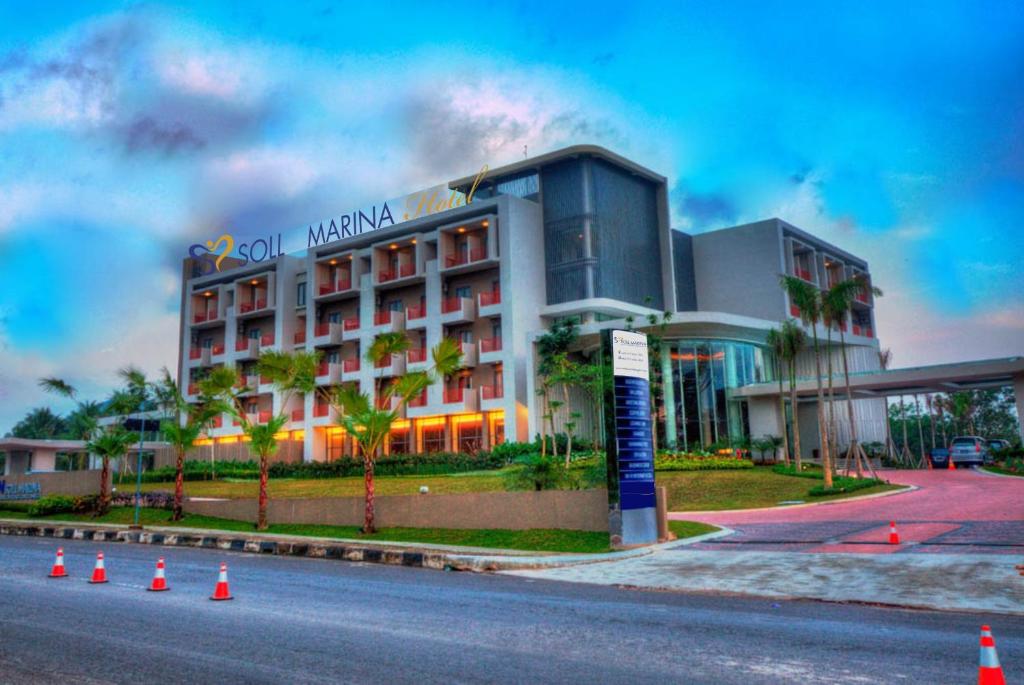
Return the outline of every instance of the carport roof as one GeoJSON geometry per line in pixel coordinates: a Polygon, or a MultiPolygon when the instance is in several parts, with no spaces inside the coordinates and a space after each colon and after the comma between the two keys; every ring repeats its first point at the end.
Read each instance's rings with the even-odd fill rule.
{"type": "MultiPolygon", "coordinates": [[[[962,390],[995,388],[1012,385],[1014,378],[1024,377],[1024,356],[972,361],[878,371],[850,373],[851,394],[855,399],[916,394],[947,393],[962,390]]],[[[778,395],[778,382],[750,385],[739,388],[733,393],[736,398],[748,398],[778,395]]],[[[802,378],[797,381],[797,395],[810,396],[816,394],[817,386],[815,378],[802,378]]],[[[834,393],[840,397],[845,397],[844,378],[840,371],[833,376],[834,393]]]]}

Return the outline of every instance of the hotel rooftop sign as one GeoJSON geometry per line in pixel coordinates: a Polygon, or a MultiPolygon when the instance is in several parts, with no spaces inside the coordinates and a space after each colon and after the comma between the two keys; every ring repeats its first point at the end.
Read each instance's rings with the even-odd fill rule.
{"type": "Polygon", "coordinates": [[[198,262],[204,275],[220,270],[221,262],[228,256],[236,257],[243,262],[232,266],[244,266],[251,262],[261,262],[289,253],[297,252],[396,225],[470,204],[476,190],[488,171],[486,164],[476,177],[468,193],[452,189],[443,184],[324,220],[315,226],[311,224],[306,231],[293,231],[284,236],[279,233],[240,242],[231,233],[224,233],[215,240],[209,240],[204,244],[193,244],[188,254],[198,262]]]}

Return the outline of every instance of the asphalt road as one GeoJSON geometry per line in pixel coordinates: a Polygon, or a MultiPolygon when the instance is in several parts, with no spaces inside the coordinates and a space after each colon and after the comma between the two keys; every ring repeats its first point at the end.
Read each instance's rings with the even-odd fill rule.
{"type": "Polygon", "coordinates": [[[991,623],[1009,683],[1024,681],[1024,618],[919,612],[870,607],[647,592],[501,576],[452,573],[406,568],[113,543],[103,546],[111,583],[97,586],[86,584],[98,548],[97,543],[64,541],[70,579],[46,579],[56,546],[52,539],[0,537],[0,683],[110,682],[127,683],[467,682],[836,683],[970,683],[977,677],[979,625],[991,623]],[[209,602],[220,560],[227,560],[234,602],[209,602]],[[159,554],[166,556],[170,593],[145,593],[159,554]]]}

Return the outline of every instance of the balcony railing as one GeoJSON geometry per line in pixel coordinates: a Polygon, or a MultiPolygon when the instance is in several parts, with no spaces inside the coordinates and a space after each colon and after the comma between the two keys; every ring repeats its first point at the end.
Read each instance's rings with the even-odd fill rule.
{"type": "Polygon", "coordinates": [[[352,281],[351,278],[347,278],[339,281],[337,287],[337,292],[343,292],[351,289],[352,285],[352,281]]]}
{"type": "Polygon", "coordinates": [[[260,339],[260,346],[270,346],[274,344],[275,339],[273,334],[265,334],[260,339]]]}
{"type": "Polygon", "coordinates": [[[467,252],[450,255],[446,257],[446,266],[449,268],[483,260],[487,257],[487,252],[486,247],[479,247],[468,250],[467,252]]]}
{"type": "Polygon", "coordinates": [[[317,377],[321,377],[329,375],[329,362],[323,361],[318,364],[317,369],[317,377]]]}
{"type": "Polygon", "coordinates": [[[350,359],[343,360],[343,373],[351,373],[359,371],[360,367],[360,358],[352,358],[350,359]]]}
{"type": "Polygon", "coordinates": [[[397,278],[397,272],[392,270],[382,270],[378,272],[378,281],[382,283],[394,280],[397,278]]]}
{"type": "Polygon", "coordinates": [[[443,397],[444,403],[447,404],[460,403],[464,401],[465,393],[465,388],[455,388],[453,389],[445,389],[443,397]]]}
{"type": "Polygon", "coordinates": [[[408,363],[416,363],[425,362],[427,358],[427,348],[420,348],[418,349],[410,349],[407,353],[407,359],[408,363]]]}
{"type": "Polygon", "coordinates": [[[330,322],[325,322],[316,324],[315,329],[315,335],[318,337],[328,335],[330,332],[330,322]]]}
{"type": "Polygon", "coordinates": [[[235,351],[240,352],[248,350],[250,345],[251,339],[249,338],[243,338],[236,341],[235,351]]]}
{"type": "Polygon", "coordinates": [[[392,310],[384,310],[382,311],[378,311],[374,313],[374,325],[383,325],[390,324],[392,319],[392,310]]]}
{"type": "Polygon", "coordinates": [[[322,403],[318,403],[314,405],[313,413],[313,417],[320,418],[328,416],[329,410],[329,405],[322,403]]]}
{"type": "Polygon", "coordinates": [[[419,395],[409,400],[408,405],[410,407],[422,407],[426,406],[427,402],[427,393],[425,390],[419,395]]]}
{"type": "Polygon", "coordinates": [[[294,422],[299,422],[304,420],[304,409],[300,408],[298,409],[294,409],[291,413],[291,420],[294,422]]]}
{"type": "Polygon", "coordinates": [[[480,293],[479,298],[480,306],[493,306],[501,303],[501,295],[500,290],[492,290],[494,291],[480,293]]]}
{"type": "Polygon", "coordinates": [[[360,327],[360,321],[358,317],[352,317],[344,320],[343,323],[343,330],[347,331],[351,331],[356,330],[360,327]]]}
{"type": "Polygon", "coordinates": [[[300,344],[305,343],[306,339],[306,334],[304,330],[294,333],[294,340],[295,344],[300,344]]]}
{"type": "Polygon", "coordinates": [[[222,343],[218,344],[214,344],[212,347],[212,356],[216,356],[224,354],[225,350],[225,345],[222,343]]]}
{"type": "Polygon", "coordinates": [[[856,301],[860,302],[864,304],[869,304],[869,295],[865,292],[861,291],[857,293],[856,292],[855,297],[856,301]]]}
{"type": "Polygon", "coordinates": [[[868,326],[863,326],[855,324],[852,327],[852,331],[854,335],[862,336],[867,337],[873,337],[872,329],[868,326]]]}
{"type": "Polygon", "coordinates": [[[416,263],[409,263],[400,266],[399,271],[399,277],[403,277],[401,278],[412,276],[416,273],[416,263]]]}
{"type": "Polygon", "coordinates": [[[263,309],[267,307],[267,299],[259,299],[254,302],[242,303],[239,309],[240,313],[247,313],[263,309]]]}
{"type": "Polygon", "coordinates": [[[264,410],[258,413],[258,423],[263,424],[268,423],[271,419],[272,415],[271,411],[264,410]]]}
{"type": "Polygon", "coordinates": [[[481,353],[498,352],[502,350],[502,343],[501,338],[494,337],[496,338],[488,338],[480,340],[480,349],[481,353]]]}
{"type": "Polygon", "coordinates": [[[194,323],[202,323],[207,321],[209,317],[207,313],[203,312],[197,312],[193,319],[194,323]]]}
{"type": "Polygon", "coordinates": [[[335,292],[336,284],[332,282],[333,283],[324,283],[319,286],[319,295],[324,295],[329,294],[335,292]]]}
{"type": "Polygon", "coordinates": [[[795,305],[790,304],[790,312],[791,316],[799,318],[801,316],[801,312],[799,308],[795,305]]]}
{"type": "Polygon", "coordinates": [[[501,399],[503,396],[503,386],[499,385],[497,386],[481,386],[480,393],[481,391],[481,399],[488,400],[501,399]]]}
{"type": "Polygon", "coordinates": [[[442,300],[442,313],[446,314],[459,311],[462,305],[463,298],[457,296],[453,297],[449,297],[442,300]]]}
{"type": "Polygon", "coordinates": [[[189,352],[189,359],[192,360],[200,359],[202,354],[201,348],[192,347],[189,352]]]}
{"type": "Polygon", "coordinates": [[[194,383],[189,383],[187,390],[188,395],[195,395],[199,394],[199,388],[198,384],[194,383]]]}
{"type": "Polygon", "coordinates": [[[221,428],[223,424],[223,415],[218,415],[212,419],[211,424],[212,428],[221,428]]]}
{"type": "Polygon", "coordinates": [[[260,375],[259,377],[259,381],[258,381],[260,385],[267,385],[272,383],[272,379],[265,375],[260,375]]]}
{"type": "Polygon", "coordinates": [[[374,367],[378,369],[383,369],[387,368],[391,366],[393,362],[392,358],[390,355],[378,360],[374,362],[374,367]]]}
{"type": "Polygon", "coordinates": [[[814,281],[811,273],[809,270],[798,267],[794,267],[795,275],[802,279],[806,281],[814,281]]]}
{"type": "Polygon", "coordinates": [[[413,320],[423,318],[426,316],[426,307],[423,303],[419,305],[415,305],[407,308],[406,315],[406,320],[413,320]]]}

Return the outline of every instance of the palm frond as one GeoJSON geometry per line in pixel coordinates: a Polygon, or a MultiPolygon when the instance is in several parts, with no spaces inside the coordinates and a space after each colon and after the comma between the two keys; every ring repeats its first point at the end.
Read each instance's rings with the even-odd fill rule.
{"type": "Polygon", "coordinates": [[[431,354],[433,362],[433,372],[440,381],[454,373],[462,366],[462,359],[463,355],[460,344],[456,341],[450,338],[445,337],[432,349],[431,354]]]}
{"type": "Polygon", "coordinates": [[[73,400],[77,393],[75,388],[61,379],[54,377],[40,378],[38,384],[44,391],[59,395],[73,400]]]}

